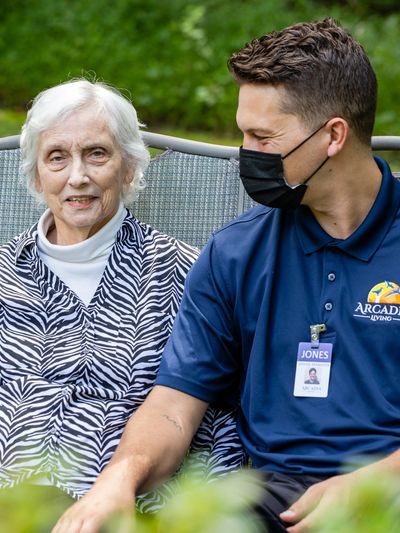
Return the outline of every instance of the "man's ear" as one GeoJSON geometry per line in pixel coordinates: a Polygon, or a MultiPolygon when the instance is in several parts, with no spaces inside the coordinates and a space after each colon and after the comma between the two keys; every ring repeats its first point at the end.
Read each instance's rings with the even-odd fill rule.
{"type": "Polygon", "coordinates": [[[328,121],[326,126],[329,130],[330,136],[330,141],[327,154],[330,157],[337,155],[342,149],[348,137],[349,131],[349,126],[346,120],[340,117],[335,117],[328,121]]]}

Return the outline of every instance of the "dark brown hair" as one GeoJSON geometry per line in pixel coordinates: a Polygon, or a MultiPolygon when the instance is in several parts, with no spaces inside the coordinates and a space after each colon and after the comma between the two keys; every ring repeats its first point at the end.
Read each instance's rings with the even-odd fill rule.
{"type": "Polygon", "coordinates": [[[281,85],[285,88],[287,97],[283,101],[283,112],[297,115],[310,127],[316,127],[330,118],[337,116],[344,118],[361,142],[369,144],[374,124],[377,95],[377,79],[368,58],[361,45],[344,29],[331,18],[320,21],[300,23],[277,32],[270,33],[252,41],[230,58],[228,64],[230,70],[239,84],[248,83],[281,85]]]}

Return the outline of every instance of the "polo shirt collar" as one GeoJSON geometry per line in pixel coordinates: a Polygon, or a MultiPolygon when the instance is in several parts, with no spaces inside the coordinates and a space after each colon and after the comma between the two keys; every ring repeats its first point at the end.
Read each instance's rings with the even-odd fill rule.
{"type": "Polygon", "coordinates": [[[367,262],[379,247],[391,225],[400,205],[400,185],[391,172],[389,165],[381,157],[374,157],[375,161],[382,173],[382,180],[380,189],[373,205],[367,216],[360,226],[346,239],[342,240],[333,238],[323,230],[308,207],[302,205],[295,211],[294,216],[298,236],[305,254],[310,254],[326,246],[337,247],[353,257],[367,262]]]}

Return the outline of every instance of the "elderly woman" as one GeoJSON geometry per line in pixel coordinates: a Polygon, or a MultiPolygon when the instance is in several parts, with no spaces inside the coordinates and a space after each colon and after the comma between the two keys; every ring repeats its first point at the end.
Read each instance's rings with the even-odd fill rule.
{"type": "MultiPolygon", "coordinates": [[[[159,365],[159,360],[181,298],[185,276],[197,254],[193,248],[138,221],[123,205],[144,188],[143,175],[150,157],[141,137],[136,113],[131,103],[114,90],[100,83],[78,80],[59,85],[41,93],[34,101],[21,134],[24,173],[30,188],[48,207],[37,224],[9,242],[0,250],[0,486],[8,487],[24,481],[57,486],[77,499],[89,489],[112,456],[127,421],[149,392],[159,365]]],[[[224,468],[237,467],[242,460],[232,421],[223,412],[209,411],[193,447],[205,447],[213,452],[211,463],[215,469],[224,468]]]]}

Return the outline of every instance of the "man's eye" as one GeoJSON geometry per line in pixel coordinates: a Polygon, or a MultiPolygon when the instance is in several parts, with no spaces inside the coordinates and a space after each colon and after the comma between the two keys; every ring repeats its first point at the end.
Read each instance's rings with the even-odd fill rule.
{"type": "Polygon", "coordinates": [[[255,139],[260,142],[267,142],[269,139],[269,137],[263,136],[254,135],[255,139]]]}

